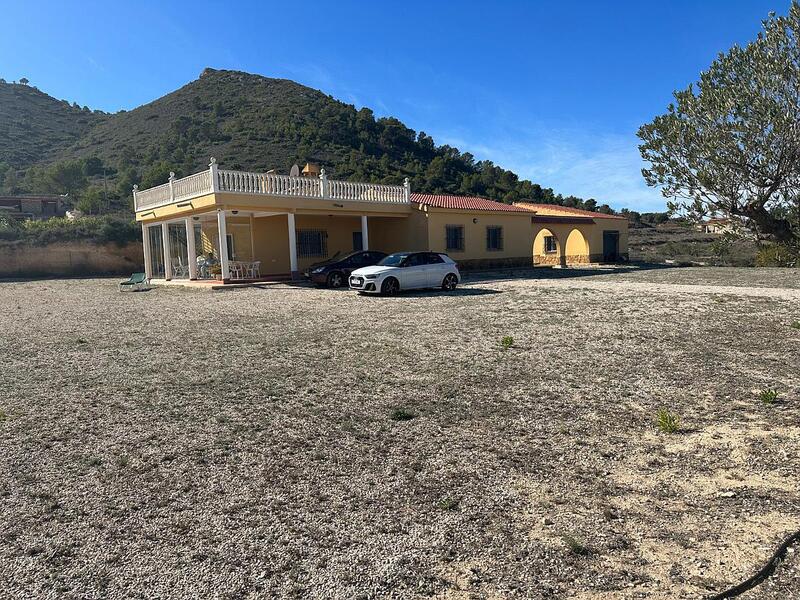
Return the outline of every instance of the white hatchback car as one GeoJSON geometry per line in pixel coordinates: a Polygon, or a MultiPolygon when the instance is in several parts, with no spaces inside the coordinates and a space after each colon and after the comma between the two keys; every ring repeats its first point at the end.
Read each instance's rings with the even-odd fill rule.
{"type": "Polygon", "coordinates": [[[392,295],[402,290],[428,288],[440,288],[446,290],[454,290],[460,281],[460,274],[455,262],[447,254],[431,252],[399,252],[387,256],[376,265],[353,270],[349,278],[349,287],[359,292],[392,295]]]}

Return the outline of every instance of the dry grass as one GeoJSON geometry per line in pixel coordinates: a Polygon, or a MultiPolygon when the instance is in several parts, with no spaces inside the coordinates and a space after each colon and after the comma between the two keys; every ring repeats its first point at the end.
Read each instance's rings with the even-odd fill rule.
{"type": "MultiPolygon", "coordinates": [[[[664,598],[693,597],[738,581],[750,574],[785,534],[800,527],[800,375],[800,332],[786,325],[800,318],[800,276],[791,270],[677,269],[615,273],[537,272],[536,278],[477,279],[453,293],[421,293],[386,299],[284,285],[214,293],[172,288],[121,295],[109,279],[0,283],[0,411],[0,558],[0,596],[99,598],[108,597],[505,597],[664,598]],[[653,426],[653,417],[663,405],[681,416],[681,435],[662,435],[653,426]],[[782,390],[780,403],[754,402],[754,395],[770,386],[782,390]],[[498,339],[513,336],[513,351],[504,351],[498,339]]],[[[797,552],[749,598],[785,598],[800,587],[797,552]]]]}

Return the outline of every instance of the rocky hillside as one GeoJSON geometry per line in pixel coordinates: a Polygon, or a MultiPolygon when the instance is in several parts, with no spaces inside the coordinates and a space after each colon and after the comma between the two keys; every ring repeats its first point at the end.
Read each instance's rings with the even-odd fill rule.
{"type": "Polygon", "coordinates": [[[88,134],[95,125],[107,120],[107,116],[52,97],[31,86],[0,81],[0,162],[16,168],[25,168],[33,164],[57,159],[66,149],[88,134]]]}
{"type": "Polygon", "coordinates": [[[132,183],[145,187],[165,181],[170,170],[181,176],[203,169],[212,155],[226,168],[288,171],[292,163],[319,162],[335,178],[399,184],[407,176],[416,191],[457,193],[484,196],[508,202],[519,199],[584,206],[581,199],[558,195],[487,161],[476,161],[473,156],[448,146],[436,146],[431,136],[413,131],[395,118],[376,118],[369,108],[358,109],[296,82],[231,71],[207,69],[196,80],[163,97],[131,111],[105,115],[74,107],[24,85],[2,85],[4,96],[14,101],[0,104],[0,133],[13,130],[14,136],[0,136],[0,161],[17,169],[11,180],[16,190],[3,182],[0,168],[0,191],[54,191],[64,179],[63,173],[76,173],[83,169],[87,182],[70,180],[71,197],[78,198],[99,186],[98,173],[105,173],[103,208],[127,208],[132,183]],[[52,177],[47,168],[59,170],[52,177]]]}

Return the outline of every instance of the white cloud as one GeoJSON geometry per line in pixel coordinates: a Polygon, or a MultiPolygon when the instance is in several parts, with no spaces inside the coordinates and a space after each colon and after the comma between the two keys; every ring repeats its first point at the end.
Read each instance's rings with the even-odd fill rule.
{"type": "Polygon", "coordinates": [[[472,153],[479,159],[488,159],[505,168],[511,169],[520,176],[562,194],[596,199],[600,203],[607,203],[617,209],[625,207],[641,211],[660,211],[665,209],[665,201],[659,190],[647,187],[640,171],[644,164],[640,157],[635,134],[597,134],[586,129],[559,129],[539,127],[528,131],[504,132],[497,136],[491,136],[491,143],[475,142],[470,136],[450,135],[446,132],[439,132],[435,137],[438,143],[446,143],[472,153]]]}

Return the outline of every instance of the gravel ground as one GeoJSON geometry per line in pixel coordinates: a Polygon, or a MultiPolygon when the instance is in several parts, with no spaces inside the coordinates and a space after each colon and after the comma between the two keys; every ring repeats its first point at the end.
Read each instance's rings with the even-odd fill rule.
{"type": "MultiPolygon", "coordinates": [[[[387,299],[284,285],[216,292],[171,287],[121,295],[114,280],[59,280],[1,283],[0,291],[0,598],[247,598],[280,597],[371,598],[695,598],[740,582],[761,565],[784,536],[800,528],[800,328],[800,274],[797,270],[707,269],[540,271],[528,276],[477,275],[454,293],[415,293],[387,299]],[[654,425],[660,407],[680,415],[681,431],[666,435],[654,425]],[[780,392],[777,403],[764,404],[758,393],[769,387],[780,392]],[[503,336],[514,336],[510,349],[500,347],[503,336]]],[[[741,598],[788,599],[800,589],[800,548],[794,548],[772,578],[741,598]]]]}

